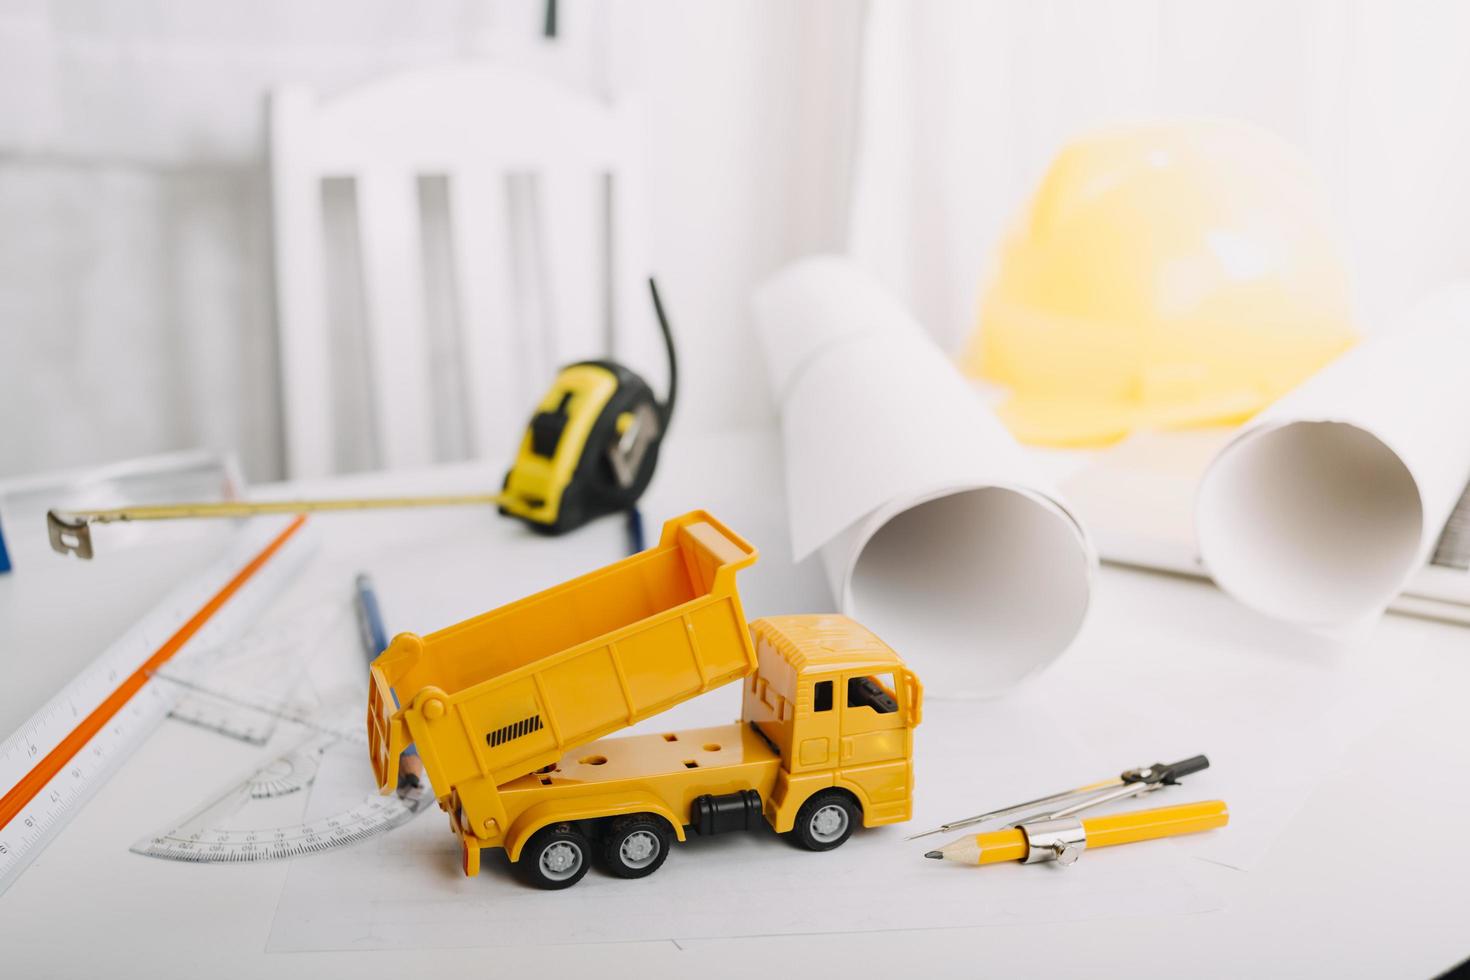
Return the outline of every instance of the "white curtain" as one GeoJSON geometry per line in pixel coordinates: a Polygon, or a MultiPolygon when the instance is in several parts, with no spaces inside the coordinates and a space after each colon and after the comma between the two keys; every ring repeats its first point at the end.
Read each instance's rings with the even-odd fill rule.
{"type": "Polygon", "coordinates": [[[1306,153],[1327,186],[1366,329],[1436,284],[1470,271],[1470,4],[1253,0],[1181,3],[1164,0],[1080,0],[1030,3],[957,0],[873,0],[864,43],[859,146],[850,230],[850,251],[906,298],[944,346],[956,349],[971,331],[982,281],[999,238],[1057,150],[1070,136],[1114,121],[1181,116],[1233,116],[1271,130],[1306,153]]]}
{"type": "MultiPolygon", "coordinates": [[[[1259,0],[1036,2],[981,0],[564,1],[563,66],[576,80],[614,92],[638,89],[647,108],[652,253],[679,320],[690,392],[680,421],[692,432],[765,421],[772,415],[745,313],[752,288],[795,255],[847,248],[900,291],[945,346],[958,347],[969,332],[983,273],[999,236],[1057,147],[1074,133],[1111,120],[1174,114],[1235,116],[1268,127],[1306,151],[1328,183],[1368,324],[1437,282],[1470,273],[1470,134],[1470,4],[1259,0]]],[[[286,80],[333,90],[401,68],[461,57],[508,57],[538,35],[543,0],[427,0],[410,8],[387,0],[268,0],[246,5],[175,0],[82,6],[36,0],[0,10],[0,476],[193,446],[238,450],[252,480],[283,472],[262,127],[264,92],[286,80]]]]}

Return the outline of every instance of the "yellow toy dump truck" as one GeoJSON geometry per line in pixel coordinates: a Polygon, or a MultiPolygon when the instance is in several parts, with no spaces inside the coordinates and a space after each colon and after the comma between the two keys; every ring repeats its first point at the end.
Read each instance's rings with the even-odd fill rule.
{"type": "Polygon", "coordinates": [[[842,844],[859,822],[870,827],[911,817],[912,733],[922,713],[922,686],[897,655],[861,625],[836,615],[783,616],[746,623],[735,585],[735,573],[756,561],[757,551],[711,516],[698,510],[666,523],[657,547],[425,637],[400,633],[372,666],[367,720],[372,763],[382,793],[395,790],[400,752],[415,742],[438,799],[461,842],[464,873],[477,874],[482,847],[502,847],[523,879],[541,888],[565,888],[579,881],[595,858],[614,875],[637,879],[658,870],[675,839],[753,828],[761,818],[812,851],[842,844]],[[606,736],[716,687],[745,678],[741,721],[716,727],[610,738],[606,736]]]}

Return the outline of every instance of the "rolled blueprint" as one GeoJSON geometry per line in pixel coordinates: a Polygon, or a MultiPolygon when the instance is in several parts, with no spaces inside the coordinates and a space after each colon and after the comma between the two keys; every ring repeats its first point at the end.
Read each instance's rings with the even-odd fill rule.
{"type": "Polygon", "coordinates": [[[1317,627],[1346,626],[1379,615],[1428,557],[1470,474],[1470,282],[1441,291],[1413,309],[1395,329],[1370,340],[1336,360],[1247,425],[1210,464],[1200,484],[1195,504],[1200,556],[1220,587],[1246,604],[1275,617],[1317,627]]]}
{"type": "Polygon", "coordinates": [[[797,561],[819,552],[838,607],[873,630],[906,658],[934,695],[995,695],[1057,658],[1077,635],[1088,606],[1096,558],[1085,533],[962,376],[892,296],[844,259],[814,256],[791,265],[757,291],[752,310],[780,413],[791,538],[797,561]]]}

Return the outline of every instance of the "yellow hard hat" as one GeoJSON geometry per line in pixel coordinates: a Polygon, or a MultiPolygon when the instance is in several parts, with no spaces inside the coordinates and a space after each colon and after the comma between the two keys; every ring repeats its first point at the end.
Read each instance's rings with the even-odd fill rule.
{"type": "Polygon", "coordinates": [[[1000,416],[1023,443],[1076,446],[1106,444],[1139,429],[1234,423],[1254,414],[1354,343],[1346,270],[1333,243],[1319,186],[1300,157],[1282,141],[1259,130],[1226,121],[1132,126],[1085,136],[1061,150],[1008,238],[982,299],[978,330],[961,361],[967,372],[1011,389],[1000,416]]]}

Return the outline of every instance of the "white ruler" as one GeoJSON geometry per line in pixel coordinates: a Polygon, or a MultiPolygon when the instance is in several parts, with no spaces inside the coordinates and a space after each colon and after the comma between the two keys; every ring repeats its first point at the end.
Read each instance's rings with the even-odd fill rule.
{"type": "Polygon", "coordinates": [[[179,657],[224,643],[248,627],[310,553],[310,544],[303,530],[304,517],[287,520],[250,523],[221,560],[181,585],[148,615],[119,638],[0,747],[0,893],[4,892],[52,837],[167,713],[182,693],[179,685],[154,678],[155,671],[179,657]]]}

